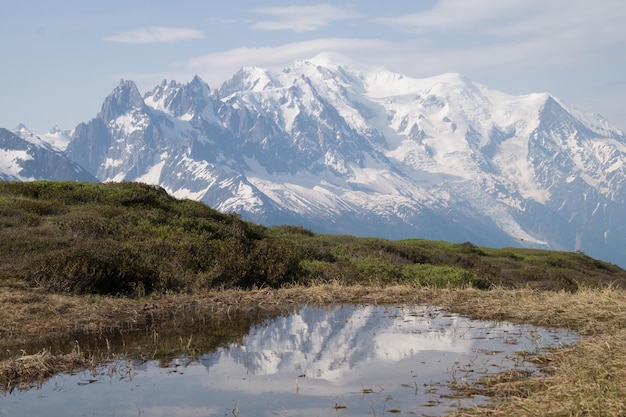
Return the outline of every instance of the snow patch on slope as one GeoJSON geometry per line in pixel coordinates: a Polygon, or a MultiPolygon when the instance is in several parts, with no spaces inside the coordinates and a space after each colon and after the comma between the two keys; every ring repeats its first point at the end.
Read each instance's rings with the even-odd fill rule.
{"type": "Polygon", "coordinates": [[[161,156],[161,161],[157,163],[147,170],[147,171],[144,175],[137,177],[134,181],[157,185],[161,183],[161,174],[165,165],[167,157],[167,153],[163,153],[165,154],[161,156]]]}
{"type": "Polygon", "coordinates": [[[22,170],[21,162],[29,160],[32,160],[32,158],[27,151],[9,150],[4,149],[0,149],[0,172],[11,176],[21,181],[25,181],[32,180],[32,178],[25,178],[19,175],[22,170]]]}

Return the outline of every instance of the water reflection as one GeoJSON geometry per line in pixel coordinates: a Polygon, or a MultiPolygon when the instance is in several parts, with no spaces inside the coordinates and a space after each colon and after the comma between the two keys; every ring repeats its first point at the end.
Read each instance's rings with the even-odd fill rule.
{"type": "Polygon", "coordinates": [[[556,345],[574,343],[576,336],[567,332],[501,323],[474,321],[427,307],[340,306],[330,309],[305,307],[293,314],[277,318],[251,328],[247,336],[223,348],[194,357],[180,356],[166,364],[150,361],[123,361],[94,373],[57,376],[37,390],[6,395],[0,399],[0,416],[44,415],[51,416],[241,416],[380,416],[391,413],[439,415],[455,407],[483,402],[483,398],[448,399],[448,384],[453,381],[470,381],[509,368],[533,369],[517,352],[533,352],[556,345]]]}

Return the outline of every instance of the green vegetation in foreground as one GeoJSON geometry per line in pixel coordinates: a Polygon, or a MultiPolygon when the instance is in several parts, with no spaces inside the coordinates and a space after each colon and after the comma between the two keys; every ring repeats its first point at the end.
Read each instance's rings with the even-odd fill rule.
{"type": "Polygon", "coordinates": [[[626,272],[617,266],[596,260],[581,253],[559,252],[515,248],[495,249],[478,247],[468,242],[459,244],[418,239],[396,241],[345,236],[319,235],[297,226],[266,227],[243,221],[238,215],[220,213],[199,202],[175,199],[158,187],[135,183],[109,183],[103,184],[37,181],[33,182],[0,182],[0,281],[21,281],[59,293],[139,296],[169,292],[186,293],[221,288],[279,287],[288,284],[310,285],[326,283],[380,285],[405,284],[435,287],[473,287],[484,289],[495,286],[577,290],[578,286],[626,285],[626,272]]]}

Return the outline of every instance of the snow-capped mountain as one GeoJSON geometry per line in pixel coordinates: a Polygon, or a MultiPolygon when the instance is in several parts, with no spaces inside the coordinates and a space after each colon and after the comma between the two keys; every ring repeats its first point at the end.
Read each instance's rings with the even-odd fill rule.
{"type": "Polygon", "coordinates": [[[67,130],[63,130],[57,126],[53,126],[48,132],[43,134],[37,135],[40,139],[47,144],[52,146],[56,150],[64,151],[67,147],[69,143],[72,132],[67,130]]]}
{"type": "Polygon", "coordinates": [[[454,73],[418,80],[379,68],[368,67],[334,54],[321,54],[311,59],[297,61],[278,73],[254,67],[243,68],[218,89],[212,90],[198,76],[186,84],[165,81],[142,96],[132,81],[121,81],[104,103],[97,117],[74,128],[65,154],[101,181],[140,181],[158,184],[176,196],[201,200],[219,210],[240,212],[244,218],[266,224],[299,224],[319,232],[382,236],[390,238],[424,237],[494,246],[517,245],[579,251],[626,266],[625,177],[626,136],[599,116],[580,114],[549,94],[506,95],[454,73]]]}
{"type": "Polygon", "coordinates": [[[62,131],[51,131],[48,137],[42,137],[35,135],[24,126],[20,124],[14,133],[0,127],[0,180],[7,181],[28,181],[42,179],[97,182],[98,180],[79,165],[72,161],[53,144],[62,145],[62,131]]]}

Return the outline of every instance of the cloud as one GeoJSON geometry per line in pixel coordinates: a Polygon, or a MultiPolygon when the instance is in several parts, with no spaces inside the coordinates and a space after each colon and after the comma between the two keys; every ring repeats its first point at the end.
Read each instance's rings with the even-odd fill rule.
{"type": "Polygon", "coordinates": [[[460,0],[439,0],[428,10],[391,18],[382,18],[374,19],[375,22],[382,23],[394,28],[411,32],[442,31],[458,31],[476,27],[485,23],[506,20],[506,17],[525,9],[530,9],[541,0],[528,0],[524,2],[514,3],[497,0],[483,0],[479,3],[460,0]]]}
{"type": "Polygon", "coordinates": [[[225,18],[217,16],[212,16],[207,19],[208,22],[212,24],[219,25],[226,27],[233,27],[237,24],[237,20],[235,19],[225,18]]]}
{"type": "Polygon", "coordinates": [[[300,32],[315,31],[336,21],[358,18],[359,14],[351,10],[338,8],[328,4],[318,4],[320,5],[274,7],[260,8],[252,9],[255,13],[274,17],[276,19],[262,21],[254,23],[251,27],[254,29],[265,30],[288,30],[296,32],[300,32]]]}
{"type": "Polygon", "coordinates": [[[173,79],[181,82],[190,79],[197,74],[213,88],[219,87],[222,83],[231,77],[241,68],[247,66],[257,66],[277,71],[289,66],[294,60],[311,58],[321,52],[334,52],[346,55],[370,64],[371,55],[377,56],[376,60],[394,45],[386,41],[337,38],[324,38],[307,41],[291,43],[273,47],[243,47],[207,54],[174,64],[170,70],[148,73],[134,73],[116,74],[111,80],[131,79],[137,83],[141,89],[152,88],[164,79],[173,79]]]}
{"type": "Polygon", "coordinates": [[[616,56],[623,53],[626,36],[623,23],[626,19],[626,10],[623,6],[623,0],[604,0],[600,2],[589,2],[585,0],[556,0],[548,2],[541,0],[527,0],[523,2],[503,2],[499,0],[483,0],[479,3],[462,0],[438,0],[430,9],[397,17],[373,19],[376,23],[387,25],[391,28],[405,33],[414,40],[420,39],[430,42],[430,46],[418,51],[429,60],[428,65],[435,69],[447,67],[451,70],[465,72],[469,69],[480,69],[492,72],[515,71],[525,68],[555,68],[594,62],[597,58],[601,48],[612,48],[608,53],[616,56]]]}
{"type": "MultiPolygon", "coordinates": [[[[367,65],[384,66],[393,71],[417,78],[432,76],[446,72],[459,72],[487,85],[499,81],[494,87],[510,93],[523,93],[549,90],[565,100],[588,88],[587,83],[602,79],[622,80],[617,68],[622,68],[626,54],[626,32],[623,27],[626,16],[623,0],[605,0],[592,4],[582,0],[555,1],[529,0],[512,4],[498,0],[481,0],[480,7],[467,7],[467,0],[438,0],[431,8],[421,12],[375,21],[390,26],[400,37],[377,31],[382,37],[365,39],[331,37],[317,38],[313,32],[309,40],[272,46],[242,47],[201,55],[173,64],[163,72],[123,75],[150,89],[164,78],[180,81],[190,80],[195,75],[199,75],[215,89],[244,66],[257,66],[273,70],[280,70],[290,65],[294,60],[310,58],[321,52],[337,52],[367,65]],[[537,84],[543,79],[549,79],[550,83],[537,84]],[[570,75],[561,78],[560,73],[570,75]]],[[[334,6],[322,5],[309,9],[305,7],[285,7],[257,9],[275,17],[273,21],[285,25],[285,29],[319,28],[323,22],[330,22],[326,16],[334,6]],[[306,10],[310,11],[310,20],[305,20],[306,10]]],[[[606,115],[610,113],[597,106],[606,115]]]]}
{"type": "Polygon", "coordinates": [[[479,42],[496,42],[513,38],[522,39],[542,39],[544,44],[549,44],[553,40],[581,41],[583,45],[621,42],[626,40],[626,32],[623,28],[623,23],[626,18],[626,10],[623,6],[623,0],[604,0],[600,2],[590,2],[586,0],[555,0],[547,2],[543,0],[527,0],[523,2],[509,2],[498,0],[482,0],[479,4],[462,0],[439,0],[428,10],[395,17],[374,19],[375,22],[387,25],[393,29],[426,36],[437,36],[443,33],[449,36],[483,36],[479,42]]]}
{"type": "Polygon", "coordinates": [[[242,67],[247,66],[258,66],[272,70],[280,70],[288,66],[296,60],[310,58],[322,52],[336,52],[357,58],[370,54],[372,50],[385,50],[389,45],[387,41],[338,38],[325,38],[307,41],[291,43],[273,47],[245,47],[233,49],[227,51],[214,53],[198,57],[189,60],[183,64],[186,69],[195,73],[206,74],[211,78],[226,80],[242,67]]]}
{"type": "Polygon", "coordinates": [[[510,43],[453,50],[440,49],[432,42],[419,39],[411,39],[403,41],[391,41],[376,39],[339,38],[323,38],[274,46],[260,47],[242,47],[206,54],[173,64],[170,70],[148,73],[117,74],[112,79],[117,80],[121,78],[134,80],[143,88],[151,88],[165,79],[181,81],[190,80],[195,75],[199,75],[213,88],[218,87],[244,66],[256,66],[276,71],[280,71],[298,59],[307,59],[323,52],[334,52],[345,55],[366,65],[378,66],[382,65],[390,70],[412,77],[426,77],[446,72],[466,72],[485,69],[496,72],[505,72],[512,67],[519,71],[533,66],[547,65],[554,58],[549,49],[542,48],[536,42],[521,42],[512,47],[510,43]]]}
{"type": "MultiPolygon", "coordinates": [[[[378,65],[382,64],[391,70],[413,77],[425,77],[446,72],[460,72],[472,77],[482,72],[483,79],[489,79],[489,75],[505,75],[511,77],[526,77],[525,71],[553,71],[593,64],[609,54],[615,62],[622,59],[626,37],[622,22],[626,20],[626,8],[622,7],[623,0],[604,0],[591,5],[585,0],[555,0],[549,3],[542,0],[529,0],[513,4],[499,0],[481,0],[479,7],[464,0],[437,0],[432,7],[421,12],[375,21],[403,32],[402,39],[392,37],[373,39],[343,38],[319,38],[273,46],[241,47],[197,56],[188,60],[174,63],[161,72],[124,75],[124,78],[154,82],[150,87],[166,78],[184,81],[198,74],[213,87],[217,87],[243,66],[257,66],[279,71],[296,60],[310,58],[321,52],[338,52],[365,64],[378,65]],[[619,43],[616,47],[604,48],[619,43]]],[[[300,6],[256,8],[253,12],[274,16],[273,20],[256,24],[291,30],[312,30],[335,20],[356,17],[356,13],[327,4],[314,6],[300,6]]]]}
{"type": "Polygon", "coordinates": [[[203,32],[193,29],[187,28],[165,27],[152,26],[150,27],[143,27],[123,32],[117,32],[102,39],[113,42],[140,44],[157,43],[171,43],[181,41],[187,41],[205,38],[203,32]]]}

